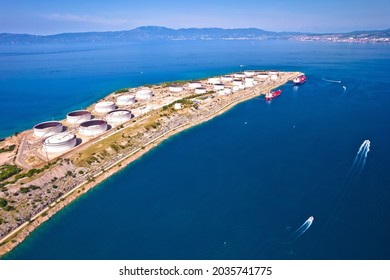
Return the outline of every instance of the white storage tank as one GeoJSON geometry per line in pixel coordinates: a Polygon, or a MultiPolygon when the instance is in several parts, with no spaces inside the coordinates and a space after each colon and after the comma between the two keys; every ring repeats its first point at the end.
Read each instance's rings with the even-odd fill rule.
{"type": "Polygon", "coordinates": [[[205,94],[207,92],[206,88],[202,87],[197,88],[195,90],[195,94],[205,94]]]}
{"type": "Polygon", "coordinates": [[[233,80],[232,84],[236,86],[239,86],[243,84],[242,80],[236,79],[234,80],[233,80]]]}
{"type": "Polygon", "coordinates": [[[232,93],[232,89],[230,88],[225,88],[224,90],[225,94],[231,94],[232,93]]]}
{"type": "Polygon", "coordinates": [[[95,105],[95,112],[100,113],[106,113],[111,111],[115,109],[115,103],[110,101],[103,101],[96,104],[95,105]]]}
{"type": "Polygon", "coordinates": [[[253,77],[255,75],[255,71],[247,70],[249,71],[244,71],[245,76],[248,77],[253,77]]]}
{"type": "Polygon", "coordinates": [[[245,89],[245,85],[242,84],[238,86],[240,90],[241,90],[245,89]]]}
{"type": "Polygon", "coordinates": [[[116,101],[119,106],[125,106],[134,104],[136,100],[134,95],[122,95],[118,97],[116,101]]]}
{"type": "Polygon", "coordinates": [[[57,134],[51,136],[47,138],[43,141],[43,148],[45,152],[50,153],[62,153],[67,151],[71,149],[76,146],[77,142],[77,139],[75,135],[71,133],[65,132],[57,134]]]}
{"type": "Polygon", "coordinates": [[[108,126],[106,121],[97,119],[95,119],[93,120],[87,121],[80,124],[79,130],[82,135],[87,136],[96,136],[106,131],[108,126]]]}
{"type": "Polygon", "coordinates": [[[141,89],[136,92],[136,99],[139,100],[149,100],[153,95],[153,93],[151,89],[141,89]]]}
{"type": "Polygon", "coordinates": [[[196,81],[190,81],[188,86],[193,89],[197,88],[202,87],[202,84],[200,82],[196,81]]]}
{"type": "Polygon", "coordinates": [[[266,73],[258,73],[257,76],[259,79],[266,79],[270,76],[266,73]]]}
{"type": "Polygon", "coordinates": [[[175,103],[174,105],[174,109],[177,110],[183,109],[182,108],[182,104],[180,103],[175,103]]]}
{"type": "Polygon", "coordinates": [[[225,86],[223,85],[225,84],[214,84],[214,90],[223,90],[225,86]]]}
{"type": "Polygon", "coordinates": [[[245,78],[246,77],[245,73],[241,72],[239,73],[235,73],[234,76],[236,78],[245,78]]]}
{"type": "Polygon", "coordinates": [[[185,89],[181,86],[179,85],[172,85],[169,87],[169,91],[172,92],[181,92],[185,89]]]}
{"type": "Polygon", "coordinates": [[[221,83],[220,79],[218,78],[209,78],[208,81],[209,84],[217,84],[221,83]]]}
{"type": "Polygon", "coordinates": [[[233,78],[232,76],[222,76],[221,79],[221,81],[230,82],[234,79],[233,78]]]}
{"type": "Polygon", "coordinates": [[[73,111],[67,114],[67,122],[71,124],[77,124],[86,121],[90,120],[92,117],[91,113],[89,111],[85,110],[76,110],[78,111],[73,111]]]}
{"type": "Polygon", "coordinates": [[[46,121],[48,122],[43,122],[38,124],[33,127],[33,130],[34,136],[39,137],[46,137],[62,132],[63,128],[63,126],[60,122],[56,121],[46,121]]]}
{"type": "Polygon", "coordinates": [[[132,116],[131,111],[127,110],[123,110],[117,109],[119,110],[116,110],[109,112],[106,118],[106,119],[109,124],[115,125],[122,124],[130,120],[131,120],[132,116]]]}

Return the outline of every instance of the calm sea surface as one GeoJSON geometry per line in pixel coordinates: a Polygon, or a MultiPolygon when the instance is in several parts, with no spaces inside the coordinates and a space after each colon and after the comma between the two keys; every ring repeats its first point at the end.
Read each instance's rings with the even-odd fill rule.
{"type": "Polygon", "coordinates": [[[283,85],[283,94],[269,105],[261,97],[239,104],[225,114],[173,137],[73,203],[31,234],[26,240],[5,258],[12,259],[390,259],[390,122],[390,45],[349,44],[276,41],[179,41],[175,42],[152,42],[115,45],[62,45],[0,46],[0,138],[31,127],[41,121],[64,118],[67,112],[84,107],[118,88],[178,79],[193,79],[248,69],[271,69],[304,71],[308,78],[307,83],[297,88],[290,84],[283,85]],[[315,221],[310,225],[304,222],[312,215],[315,221]],[[370,146],[361,144],[370,139],[370,146]]]}

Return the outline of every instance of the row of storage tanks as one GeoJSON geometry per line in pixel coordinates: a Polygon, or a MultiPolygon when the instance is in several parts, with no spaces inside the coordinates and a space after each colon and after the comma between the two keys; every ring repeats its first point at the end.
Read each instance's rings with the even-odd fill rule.
{"type": "MultiPolygon", "coordinates": [[[[140,89],[135,95],[127,94],[122,95],[117,98],[116,103],[109,101],[103,101],[95,104],[94,111],[98,114],[107,114],[105,120],[101,119],[92,119],[92,116],[90,112],[86,110],[80,110],[71,112],[67,114],[67,122],[72,125],[79,124],[79,131],[81,135],[92,137],[96,136],[104,132],[108,129],[108,124],[115,125],[122,124],[130,120],[133,116],[129,110],[123,109],[116,109],[116,104],[120,106],[128,106],[134,104],[138,100],[149,100],[154,95],[150,89],[140,89]]],[[[55,121],[48,121],[35,125],[33,129],[34,136],[40,138],[45,138],[43,141],[43,148],[48,153],[62,153],[71,149],[77,145],[77,139],[74,133],[68,132],[63,132],[63,126],[61,122],[55,121]]]]}
{"type": "MultiPolygon", "coordinates": [[[[140,89],[134,95],[130,94],[119,95],[116,100],[116,104],[110,100],[96,103],[94,109],[97,114],[107,114],[105,120],[101,119],[92,119],[91,113],[86,110],[80,110],[71,112],[67,114],[67,122],[72,125],[79,124],[79,132],[85,136],[96,136],[102,133],[108,129],[108,124],[116,125],[125,123],[132,118],[131,111],[124,109],[116,109],[116,105],[122,106],[128,106],[133,104],[138,100],[148,100],[154,95],[151,89],[140,89]]],[[[77,138],[73,133],[67,132],[63,132],[63,126],[61,122],[55,121],[49,121],[35,125],[33,129],[35,136],[39,138],[45,138],[43,142],[43,146],[46,152],[51,153],[62,153],[76,146],[77,142],[77,138]]],[[[269,78],[273,79],[277,79],[278,72],[274,71],[264,72],[246,71],[227,76],[223,76],[219,78],[209,78],[208,83],[214,85],[214,89],[221,94],[229,94],[248,87],[251,87],[257,83],[254,78],[265,79],[269,78]],[[224,85],[223,82],[229,82],[233,85],[231,88],[224,85]]],[[[208,91],[199,81],[189,82],[189,88],[194,89],[195,94],[203,94],[208,91]]],[[[168,89],[172,92],[180,92],[185,89],[180,85],[171,85],[168,89]]]]}
{"type": "MultiPolygon", "coordinates": [[[[109,111],[105,119],[92,119],[92,116],[90,112],[85,110],[74,111],[67,114],[67,122],[72,125],[79,124],[79,130],[80,134],[89,137],[98,135],[104,132],[108,129],[108,124],[115,125],[121,124],[129,121],[132,117],[131,111],[127,110],[119,109],[115,110],[109,111]]],[[[75,147],[77,143],[77,139],[74,133],[68,132],[63,132],[63,126],[61,122],[55,121],[48,121],[35,125],[33,129],[34,136],[40,138],[44,138],[43,145],[44,150],[48,153],[62,153],[75,147]]]]}

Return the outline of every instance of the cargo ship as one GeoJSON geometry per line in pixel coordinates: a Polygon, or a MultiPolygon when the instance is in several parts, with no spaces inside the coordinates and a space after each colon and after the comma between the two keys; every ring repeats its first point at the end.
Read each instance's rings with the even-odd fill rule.
{"type": "Polygon", "coordinates": [[[298,85],[302,84],[306,82],[306,78],[305,74],[303,74],[297,77],[298,78],[293,79],[293,83],[294,85],[298,85]]]}
{"type": "Polygon", "coordinates": [[[281,94],[282,90],[280,88],[279,90],[272,92],[266,94],[265,97],[266,101],[269,101],[277,97],[281,94]]]}

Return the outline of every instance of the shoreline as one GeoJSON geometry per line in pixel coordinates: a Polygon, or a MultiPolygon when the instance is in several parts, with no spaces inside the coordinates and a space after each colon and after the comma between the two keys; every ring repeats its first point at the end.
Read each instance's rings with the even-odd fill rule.
{"type": "MultiPolygon", "coordinates": [[[[52,203],[36,214],[28,221],[24,223],[5,236],[0,241],[0,259],[20,244],[37,228],[48,220],[62,209],[90,190],[95,187],[119,171],[125,168],[130,164],[143,156],[166,140],[190,128],[206,122],[226,112],[238,104],[262,95],[262,93],[256,93],[255,91],[241,98],[229,102],[221,108],[198,120],[192,121],[182,124],[167,131],[161,135],[153,139],[131,152],[127,155],[115,161],[108,167],[92,176],[90,180],[83,182],[58,198],[52,203]]],[[[294,74],[284,81],[280,81],[278,84],[270,86],[269,90],[282,86],[299,74],[299,72],[288,72],[294,74]]],[[[119,129],[118,133],[122,131],[119,129]]]]}

